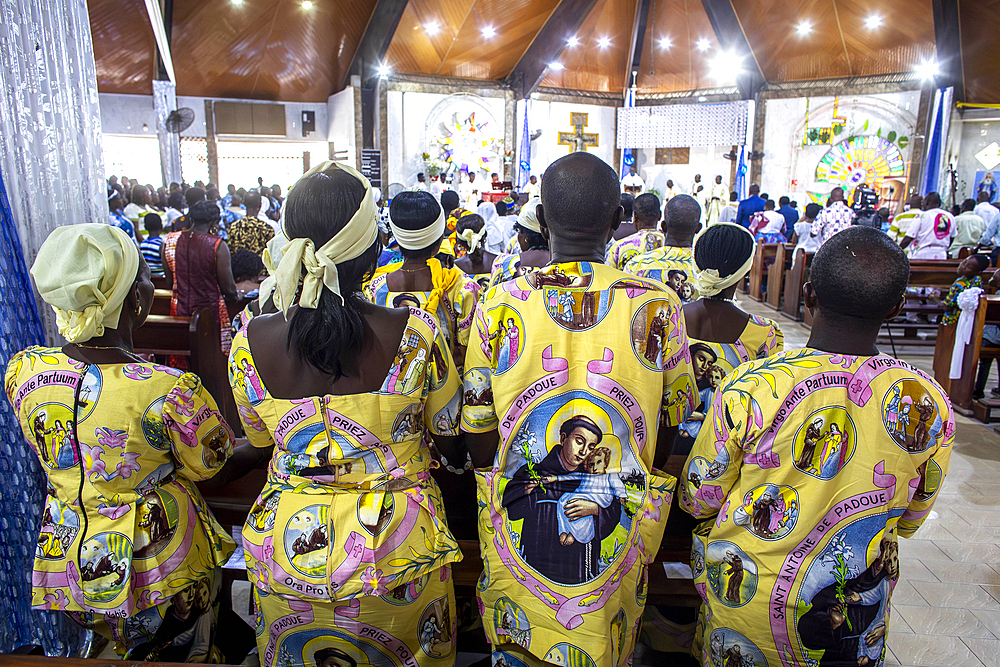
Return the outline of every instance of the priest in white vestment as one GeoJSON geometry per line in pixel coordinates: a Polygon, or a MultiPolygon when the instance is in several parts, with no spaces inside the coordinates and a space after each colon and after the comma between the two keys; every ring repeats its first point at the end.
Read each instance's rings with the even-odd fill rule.
{"type": "Polygon", "coordinates": [[[710,186],[706,199],[706,210],[705,215],[707,224],[710,225],[718,222],[723,208],[728,204],[729,196],[729,188],[723,183],[721,175],[716,175],[714,183],[710,186]]]}

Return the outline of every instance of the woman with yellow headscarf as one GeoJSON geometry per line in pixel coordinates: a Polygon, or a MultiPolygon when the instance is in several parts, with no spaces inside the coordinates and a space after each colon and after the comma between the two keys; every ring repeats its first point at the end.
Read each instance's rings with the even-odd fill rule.
{"type": "Polygon", "coordinates": [[[380,252],[374,199],[368,179],[344,164],[326,162],[304,175],[290,191],[284,207],[284,232],[288,239],[275,274],[274,302],[280,312],[258,315],[234,336],[229,376],[247,436],[256,447],[275,447],[265,487],[244,525],[243,542],[258,613],[258,645],[262,665],[448,665],[454,663],[456,611],[450,565],[462,556],[448,527],[440,490],[430,475],[431,456],[423,437],[427,431],[440,451],[454,461],[466,458],[456,437],[463,388],[441,327],[433,316],[415,308],[385,308],[365,300],[360,290],[377,265],[380,252]]]}
{"type": "Polygon", "coordinates": [[[479,295],[479,285],[459,268],[446,268],[437,257],[446,228],[443,210],[433,196],[425,192],[402,192],[393,199],[390,208],[390,227],[405,260],[393,270],[375,277],[366,288],[367,297],[379,306],[392,307],[409,304],[416,305],[435,316],[452,352],[455,364],[460,370],[463,365],[475,308],[479,295]]]}
{"type": "Polygon", "coordinates": [[[222,567],[236,546],[213,517],[194,483],[215,476],[233,452],[234,436],[198,376],[146,362],[133,354],[132,334],[146,319],[154,296],[149,269],[132,240],[123,231],[102,223],[59,227],[43,242],[31,271],[40,295],[54,309],[59,332],[69,343],[60,348],[31,347],[10,359],[4,389],[18,416],[25,437],[40,458],[48,488],[32,578],[32,608],[68,611],[76,621],[116,641],[115,649],[123,658],[171,661],[220,662],[241,661],[251,646],[252,633],[227,630],[225,639],[214,634],[222,567]]]}

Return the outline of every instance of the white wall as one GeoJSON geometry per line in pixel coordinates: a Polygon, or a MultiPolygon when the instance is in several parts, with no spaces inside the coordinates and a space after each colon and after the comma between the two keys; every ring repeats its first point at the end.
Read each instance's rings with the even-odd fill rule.
{"type": "Polygon", "coordinates": [[[329,97],[327,104],[327,116],[328,120],[327,135],[328,141],[333,142],[336,150],[348,149],[348,165],[356,165],[355,107],[354,102],[354,86],[348,86],[344,90],[329,97]]]}
{"type": "Polygon", "coordinates": [[[662,195],[666,188],[666,180],[673,180],[675,189],[688,194],[695,174],[701,174],[701,180],[707,190],[714,181],[716,175],[721,175],[726,186],[732,191],[734,185],[729,181],[733,162],[722,157],[731,151],[733,146],[690,147],[689,164],[655,165],[655,149],[637,149],[633,151],[636,161],[637,173],[644,179],[647,189],[655,189],[662,195]]]}
{"type": "MultiPolygon", "coordinates": [[[[995,141],[1000,143],[1000,113],[996,110],[980,110],[966,110],[962,122],[952,122],[950,133],[951,137],[949,156],[957,168],[957,177],[956,200],[958,204],[966,198],[975,198],[974,188],[976,171],[986,171],[986,167],[974,156],[995,141]]],[[[943,198],[950,195],[950,186],[946,176],[943,176],[939,186],[943,198]]],[[[992,170],[1000,177],[1000,166],[992,170]]]]}
{"type": "MultiPolygon", "coordinates": [[[[558,144],[558,133],[563,132],[575,132],[570,122],[570,112],[590,114],[584,132],[598,134],[598,146],[588,148],[588,152],[596,155],[618,170],[618,166],[615,162],[615,139],[616,107],[575,103],[553,102],[538,100],[519,100],[517,104],[514,133],[518,150],[523,132],[524,114],[524,104],[528,103],[528,115],[529,135],[541,129],[542,133],[531,145],[531,173],[539,175],[555,160],[571,152],[571,146],[558,144]]],[[[515,165],[519,164],[522,158],[519,153],[515,159],[515,165]]]]}

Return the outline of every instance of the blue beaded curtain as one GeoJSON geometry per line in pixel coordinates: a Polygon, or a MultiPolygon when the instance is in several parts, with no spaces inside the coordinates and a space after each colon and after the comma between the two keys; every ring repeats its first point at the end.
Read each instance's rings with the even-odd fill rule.
{"type": "MultiPolygon", "coordinates": [[[[0,654],[26,644],[41,644],[49,655],[74,655],[85,634],[61,612],[38,612],[30,610],[31,592],[31,576],[40,515],[45,498],[45,478],[37,459],[25,441],[12,406],[5,397],[0,399],[0,563],[4,563],[0,570],[0,654]]],[[[0,294],[4,295],[0,302],[0,369],[5,369],[11,357],[25,347],[45,343],[42,326],[35,304],[31,282],[24,262],[17,230],[12,217],[9,200],[0,174],[0,294]]]]}

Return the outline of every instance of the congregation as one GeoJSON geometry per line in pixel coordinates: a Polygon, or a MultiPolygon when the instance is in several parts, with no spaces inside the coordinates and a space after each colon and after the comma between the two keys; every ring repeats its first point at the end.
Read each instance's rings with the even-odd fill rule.
{"type": "Polygon", "coordinates": [[[1000,212],[986,200],[964,202],[954,216],[935,193],[913,198],[895,217],[871,206],[864,190],[833,189],[825,206],[770,198],[754,184],[742,202],[721,180],[656,194],[587,152],[572,152],[499,202],[482,201],[473,173],[450,189],[428,187],[425,178],[389,199],[351,166],[330,160],[308,170],[283,196],[279,185],[219,189],[199,182],[154,189],[125,177],[108,179],[109,223],[59,227],[45,240],[30,271],[41,296],[53,309],[66,346],[23,350],[7,366],[5,391],[49,481],[33,579],[33,608],[61,610],[110,640],[122,658],[236,663],[356,667],[372,659],[358,648],[377,636],[384,665],[453,665],[462,633],[473,628],[493,647],[489,665],[615,665],[637,663],[640,639],[664,657],[683,649],[703,665],[778,665],[788,654],[831,666],[881,664],[890,624],[890,597],[899,575],[897,538],[912,536],[929,514],[948,470],[955,421],[947,394],[925,372],[880,352],[875,342],[883,322],[899,317],[906,299],[910,260],[972,254],[960,270],[963,289],[989,264],[1000,212]],[[815,253],[802,298],[813,322],[807,347],[787,350],[779,324],[743,310],[735,299],[761,246],[781,242],[815,253]],[[156,285],[169,290],[170,316],[210,312],[233,396],[212,395],[184,357],[140,358],[132,339],[152,311],[156,285]],[[199,482],[236,483],[265,462],[268,474],[239,537],[252,590],[255,630],[224,605],[223,568],[238,546],[205,502],[199,482]],[[654,557],[673,538],[666,521],[682,511],[692,517],[690,568],[702,604],[696,615],[646,602],[654,557]],[[482,573],[472,602],[455,598],[455,566],[468,557],[449,528],[448,514],[466,503],[477,507],[482,573]],[[475,493],[453,498],[438,486],[439,471],[475,477],[475,493]],[[240,423],[226,423],[222,400],[235,400],[240,423]]]}

